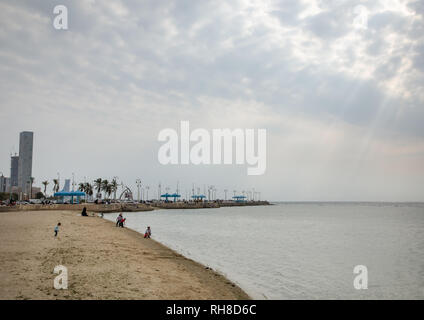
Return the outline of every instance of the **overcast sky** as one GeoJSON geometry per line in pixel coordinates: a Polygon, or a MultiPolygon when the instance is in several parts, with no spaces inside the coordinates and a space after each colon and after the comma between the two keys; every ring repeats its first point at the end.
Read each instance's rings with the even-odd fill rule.
{"type": "Polygon", "coordinates": [[[178,180],[183,193],[194,183],[203,190],[203,184],[216,185],[220,197],[223,189],[247,190],[253,187],[262,192],[262,198],[273,200],[347,200],[424,201],[424,3],[420,1],[385,0],[377,1],[299,1],[295,0],[283,1],[93,1],[1,0],[0,5],[0,170],[8,177],[10,170],[10,152],[18,151],[20,130],[35,131],[33,174],[36,186],[46,179],[70,177],[73,171],[79,181],[117,176],[132,187],[137,177],[152,188],[149,194],[156,194],[158,181],[174,190],[178,180]],[[159,131],[165,128],[178,129],[180,120],[189,120],[191,128],[265,128],[268,133],[267,171],[263,176],[248,176],[244,165],[198,166],[162,166],[157,159],[159,131]],[[68,7],[69,30],[56,30],[53,26],[53,7],[59,3],[68,7]],[[357,25],[360,12],[367,17],[367,24],[357,25]]]}

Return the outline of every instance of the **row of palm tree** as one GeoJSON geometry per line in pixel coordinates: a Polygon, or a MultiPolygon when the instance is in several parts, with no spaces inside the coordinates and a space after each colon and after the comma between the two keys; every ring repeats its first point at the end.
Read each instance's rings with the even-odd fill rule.
{"type": "MultiPolygon", "coordinates": [[[[104,197],[108,196],[110,198],[111,194],[114,193],[114,199],[116,199],[116,193],[118,189],[118,183],[115,178],[110,182],[106,179],[99,178],[94,180],[93,184],[89,183],[90,182],[79,183],[79,187],[78,190],[85,192],[88,196],[92,197],[95,189],[99,194],[102,190],[104,193],[104,197]]],[[[53,179],[53,193],[59,192],[59,188],[60,188],[58,179],[53,179]]],[[[46,180],[41,183],[44,185],[44,195],[47,196],[47,187],[50,181],[46,180]]],[[[35,178],[31,178],[31,185],[33,182],[35,178]]]]}
{"type": "Polygon", "coordinates": [[[91,197],[93,194],[93,187],[90,183],[86,182],[84,183],[79,183],[79,187],[78,190],[79,190],[86,193],[87,195],[91,197]]]}
{"type": "MultiPolygon", "coordinates": [[[[94,180],[94,188],[96,189],[98,195],[102,190],[104,193],[104,198],[110,198],[110,197],[113,192],[114,196],[114,199],[116,199],[116,193],[118,188],[118,184],[115,178],[110,183],[107,179],[97,178],[99,179],[94,180]]],[[[85,192],[89,195],[93,195],[93,186],[89,183],[80,183],[80,187],[79,190],[85,192]]]]}

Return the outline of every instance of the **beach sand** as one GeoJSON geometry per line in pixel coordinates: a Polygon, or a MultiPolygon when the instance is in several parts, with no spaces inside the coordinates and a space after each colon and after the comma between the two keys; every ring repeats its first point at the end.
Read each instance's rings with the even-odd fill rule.
{"type": "Polygon", "coordinates": [[[224,277],[200,264],[186,258],[151,239],[144,239],[142,235],[132,230],[115,227],[114,223],[98,217],[83,217],[75,211],[30,211],[0,213],[0,299],[185,299],[250,299],[243,291],[224,277]],[[57,275],[52,272],[57,265],[65,265],[68,270],[68,290],[56,290],[53,286],[54,279],[57,275]],[[54,238],[54,226],[60,221],[62,225],[59,232],[58,238],[54,238]]]}

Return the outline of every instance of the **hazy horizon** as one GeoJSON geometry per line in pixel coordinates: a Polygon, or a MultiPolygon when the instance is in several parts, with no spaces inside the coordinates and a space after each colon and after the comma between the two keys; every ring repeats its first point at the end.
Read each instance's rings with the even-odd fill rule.
{"type": "Polygon", "coordinates": [[[10,176],[10,153],[19,152],[19,132],[34,131],[33,176],[37,187],[44,180],[50,180],[49,191],[59,171],[61,182],[75,174],[76,182],[91,181],[99,177],[111,180],[115,176],[131,187],[136,197],[135,179],[150,187],[149,197],[156,195],[158,182],[174,191],[178,181],[181,193],[190,192],[193,182],[203,192],[204,185],[215,185],[221,199],[224,191],[256,189],[261,192],[261,198],[273,201],[359,201],[424,202],[424,5],[419,1],[396,0],[388,1],[262,1],[200,2],[106,1],[7,1],[0,2],[0,99],[1,103],[0,170],[6,176],[10,176]],[[159,132],[167,127],[179,131],[180,121],[189,121],[192,129],[267,129],[267,167],[264,175],[248,176],[244,165],[162,165],[158,162],[159,132]],[[69,30],[55,30],[53,8],[60,3],[68,8],[69,30]],[[364,14],[367,22],[360,28],[357,23],[358,14],[364,14]]]}

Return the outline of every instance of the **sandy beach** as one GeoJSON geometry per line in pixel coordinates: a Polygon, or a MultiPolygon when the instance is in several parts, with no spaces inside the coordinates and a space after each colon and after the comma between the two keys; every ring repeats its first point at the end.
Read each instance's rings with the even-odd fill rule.
{"type": "Polygon", "coordinates": [[[29,211],[27,212],[4,212],[0,214],[0,299],[185,299],[250,299],[243,291],[224,277],[200,264],[186,258],[151,239],[144,239],[142,235],[130,229],[116,228],[113,223],[97,217],[83,217],[75,211],[29,211]],[[56,265],[64,265],[69,269],[68,290],[57,290],[53,288],[53,281],[56,276],[53,272],[56,265]],[[54,226],[60,221],[62,225],[58,237],[54,239],[54,226]]]}

